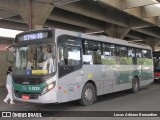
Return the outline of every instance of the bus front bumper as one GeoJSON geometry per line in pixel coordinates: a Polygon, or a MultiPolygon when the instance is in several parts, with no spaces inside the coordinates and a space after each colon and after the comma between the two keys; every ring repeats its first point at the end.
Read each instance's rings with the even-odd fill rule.
{"type": "Polygon", "coordinates": [[[15,91],[13,95],[14,99],[14,100],[26,102],[37,103],[57,103],[57,91],[56,91],[53,89],[51,90],[46,93],[41,95],[39,94],[26,94],[20,93],[22,94],[18,93],[18,95],[15,91]]]}

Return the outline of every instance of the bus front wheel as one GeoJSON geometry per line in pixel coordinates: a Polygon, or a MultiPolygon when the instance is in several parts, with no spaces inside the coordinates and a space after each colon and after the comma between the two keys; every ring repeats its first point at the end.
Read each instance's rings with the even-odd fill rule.
{"type": "Polygon", "coordinates": [[[132,92],[135,93],[139,91],[139,81],[137,77],[133,77],[135,78],[132,80],[132,92]]]}
{"type": "Polygon", "coordinates": [[[81,99],[79,100],[80,104],[85,106],[93,104],[95,99],[95,90],[94,86],[90,83],[86,83],[84,87],[83,88],[81,96],[81,99]]]}

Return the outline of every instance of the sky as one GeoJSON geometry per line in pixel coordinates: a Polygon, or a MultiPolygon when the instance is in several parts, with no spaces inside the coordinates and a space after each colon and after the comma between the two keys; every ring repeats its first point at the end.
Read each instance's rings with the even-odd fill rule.
{"type": "Polygon", "coordinates": [[[15,36],[19,33],[24,31],[13,30],[9,29],[8,29],[0,28],[0,37],[6,37],[11,38],[15,38],[15,36]]]}

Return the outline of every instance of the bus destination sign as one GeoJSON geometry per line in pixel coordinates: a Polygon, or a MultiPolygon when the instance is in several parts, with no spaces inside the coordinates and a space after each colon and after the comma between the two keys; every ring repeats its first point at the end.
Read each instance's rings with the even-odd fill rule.
{"type": "Polygon", "coordinates": [[[23,35],[18,37],[18,41],[23,41],[34,40],[39,39],[48,38],[48,32],[40,32],[36,33],[32,33],[23,35]]]}

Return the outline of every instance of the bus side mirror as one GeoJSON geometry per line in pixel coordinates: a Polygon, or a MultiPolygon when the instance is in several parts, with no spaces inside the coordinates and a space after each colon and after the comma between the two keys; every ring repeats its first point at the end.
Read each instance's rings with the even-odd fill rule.
{"type": "Polygon", "coordinates": [[[13,64],[14,59],[13,55],[14,57],[14,45],[12,45],[6,48],[6,57],[7,61],[13,64]],[[12,52],[12,53],[11,54],[11,52],[12,52]]]}

